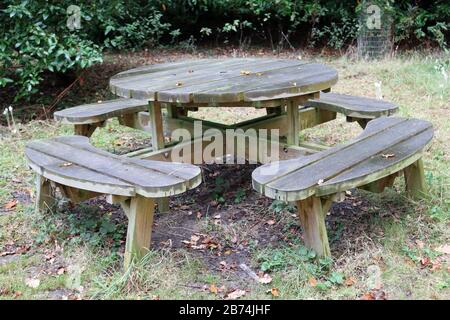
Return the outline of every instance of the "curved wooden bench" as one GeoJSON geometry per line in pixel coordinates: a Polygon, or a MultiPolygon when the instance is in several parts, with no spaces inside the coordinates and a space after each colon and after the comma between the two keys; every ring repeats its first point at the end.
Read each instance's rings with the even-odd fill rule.
{"type": "Polygon", "coordinates": [[[363,133],[348,143],[325,150],[312,155],[263,165],[255,170],[252,175],[254,189],[270,198],[286,201],[296,201],[301,224],[305,234],[305,242],[307,246],[313,248],[320,256],[329,256],[330,252],[325,225],[325,216],[333,201],[338,200],[344,191],[356,187],[361,187],[374,192],[382,192],[386,186],[392,185],[396,176],[403,171],[405,177],[407,191],[414,196],[422,196],[426,191],[422,159],[422,151],[432,138],[433,132],[431,123],[422,120],[391,117],[382,117],[369,122],[363,133]]]}
{"type": "Polygon", "coordinates": [[[347,121],[356,121],[364,128],[369,120],[383,116],[389,116],[397,112],[398,106],[390,102],[378,99],[368,98],[335,93],[321,93],[319,99],[311,99],[306,102],[305,106],[310,107],[314,107],[318,109],[341,113],[347,117],[347,121]]]}
{"type": "Polygon", "coordinates": [[[97,127],[103,126],[106,120],[116,117],[118,118],[121,124],[135,128],[141,128],[138,113],[142,111],[148,111],[149,106],[148,101],[144,100],[130,99],[119,99],[83,105],[58,111],[54,113],[55,120],[67,124],[73,124],[75,129],[75,134],[90,137],[97,127]]]}
{"type": "Polygon", "coordinates": [[[120,203],[129,219],[125,254],[125,266],[128,266],[134,255],[142,256],[150,246],[153,217],[155,205],[155,199],[162,198],[182,193],[197,186],[201,183],[201,169],[193,165],[187,164],[136,159],[115,155],[91,146],[87,137],[77,136],[66,136],[43,140],[38,140],[28,143],[25,150],[25,154],[29,165],[37,174],[37,185],[36,210],[51,208],[54,199],[51,184],[56,185],[66,197],[76,203],[103,194],[108,194],[110,203],[120,203]]]}

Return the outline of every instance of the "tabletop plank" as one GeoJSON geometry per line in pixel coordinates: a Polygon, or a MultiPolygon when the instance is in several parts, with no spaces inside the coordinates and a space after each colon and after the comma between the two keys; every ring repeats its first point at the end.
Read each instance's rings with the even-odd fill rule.
{"type": "Polygon", "coordinates": [[[353,117],[376,118],[385,115],[389,116],[397,111],[398,107],[394,104],[385,100],[354,96],[334,93],[322,93],[319,99],[311,99],[307,101],[306,106],[314,107],[341,113],[347,116],[353,117]]]}
{"type": "Polygon", "coordinates": [[[254,68],[250,74],[243,75],[236,71],[233,77],[219,79],[216,81],[209,81],[199,84],[194,84],[162,91],[159,91],[157,96],[159,100],[173,99],[179,102],[206,103],[213,102],[233,102],[258,100],[276,99],[278,95],[286,94],[293,95],[306,94],[306,84],[318,84],[318,88],[313,88],[313,92],[328,88],[337,81],[337,71],[319,64],[308,64],[302,63],[283,67],[278,65],[274,66],[270,65],[259,68],[254,68]],[[324,81],[325,78],[330,81],[324,81]]]}
{"type": "Polygon", "coordinates": [[[110,87],[113,93],[120,96],[130,98],[156,100],[163,102],[194,103],[215,101],[228,102],[267,100],[269,98],[286,97],[302,95],[307,91],[315,91],[328,88],[337,81],[337,73],[334,69],[321,64],[314,64],[307,61],[291,59],[245,58],[237,58],[235,59],[209,59],[188,61],[175,64],[172,69],[167,64],[139,68],[121,73],[111,78],[110,87]],[[302,70],[301,66],[308,66],[302,70]]]}
{"type": "MultiPolygon", "coordinates": [[[[227,60],[219,60],[220,62],[211,63],[204,65],[197,65],[193,67],[185,67],[171,71],[150,73],[133,77],[111,81],[116,88],[116,94],[120,95],[119,92],[128,92],[132,97],[141,99],[144,98],[155,99],[161,101],[166,101],[162,95],[164,91],[169,90],[183,89],[184,94],[178,97],[179,101],[188,99],[191,92],[195,91],[188,88],[198,85],[205,84],[210,88],[214,87],[214,81],[225,80],[229,82],[231,78],[241,76],[241,71],[251,71],[252,73],[263,72],[277,68],[292,66],[292,62],[288,60],[260,59],[229,59],[227,60]]],[[[306,63],[298,61],[295,65],[300,65],[306,63]]]]}
{"type": "Polygon", "coordinates": [[[44,167],[48,170],[53,170],[53,174],[61,174],[70,175],[72,170],[79,170],[71,173],[82,175],[74,178],[93,182],[89,178],[89,174],[96,175],[101,175],[96,181],[101,181],[102,176],[110,177],[104,181],[119,181],[118,186],[133,186],[140,195],[166,195],[171,192],[181,192],[200,182],[200,168],[187,164],[164,162],[136,159],[115,155],[91,146],[87,137],[78,136],[72,137],[58,137],[53,139],[33,141],[27,145],[27,150],[34,152],[30,157],[34,155],[30,162],[38,161],[40,166],[44,167]],[[49,157],[54,159],[55,163],[49,166],[48,161],[49,157]],[[36,154],[40,152],[40,158],[37,158],[36,154]]]}

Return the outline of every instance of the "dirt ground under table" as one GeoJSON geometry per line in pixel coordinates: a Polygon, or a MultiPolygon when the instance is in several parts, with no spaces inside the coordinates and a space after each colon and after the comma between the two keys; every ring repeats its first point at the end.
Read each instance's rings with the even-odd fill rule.
{"type": "MultiPolygon", "coordinates": [[[[200,186],[181,195],[170,198],[169,211],[164,213],[157,212],[155,216],[152,240],[152,248],[158,250],[164,249],[173,250],[184,248],[203,261],[208,270],[222,273],[230,272],[232,277],[241,278],[244,271],[238,266],[243,264],[252,266],[252,253],[256,249],[271,247],[275,248],[296,243],[302,238],[302,231],[297,218],[295,206],[272,200],[261,195],[251,188],[251,174],[256,165],[202,165],[203,181],[200,186]]],[[[370,223],[369,204],[359,195],[348,192],[345,200],[340,203],[334,203],[327,217],[327,226],[333,256],[338,257],[345,252],[365,250],[359,243],[367,240],[367,235],[382,236],[382,231],[370,223]]],[[[82,215],[86,207],[96,207],[111,214],[115,223],[126,225],[127,221],[120,206],[108,204],[103,196],[84,202],[83,208],[71,207],[71,212],[78,212],[82,215]]],[[[121,242],[125,243],[125,233],[121,242]]],[[[120,251],[124,250],[123,244],[120,251]]]]}

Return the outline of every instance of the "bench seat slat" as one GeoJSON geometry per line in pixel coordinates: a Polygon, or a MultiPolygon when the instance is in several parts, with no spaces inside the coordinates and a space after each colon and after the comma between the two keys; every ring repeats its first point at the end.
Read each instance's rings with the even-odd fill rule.
{"type": "MultiPolygon", "coordinates": [[[[59,167],[62,168],[58,172],[54,171],[55,174],[64,174],[77,181],[77,172],[71,172],[72,167],[79,167],[90,172],[94,175],[100,174],[120,181],[120,184],[132,185],[135,189],[135,192],[144,196],[153,197],[160,197],[172,195],[180,193],[194,187],[200,183],[200,169],[194,166],[190,165],[175,163],[162,163],[158,161],[149,161],[117,156],[90,146],[88,138],[80,136],[72,137],[61,137],[54,139],[39,141],[33,141],[27,145],[27,150],[33,150],[50,157],[54,158],[55,163],[58,161],[69,163],[70,165],[59,167]]],[[[50,171],[51,167],[42,163],[41,165],[44,169],[44,177],[46,169],[50,171]]],[[[30,162],[34,163],[37,159],[30,157],[30,162]]]]}
{"type": "Polygon", "coordinates": [[[111,100],[98,103],[88,104],[62,110],[54,113],[54,118],[58,121],[68,124],[87,124],[96,123],[107,120],[107,119],[131,113],[135,113],[149,109],[147,100],[127,99],[118,99],[116,100],[111,100]]]}
{"type": "Polygon", "coordinates": [[[304,167],[334,154],[343,150],[343,148],[358,144],[382,131],[406,121],[404,118],[392,118],[384,117],[379,119],[376,121],[371,121],[364,131],[360,135],[348,142],[345,146],[341,145],[336,146],[309,156],[295,159],[286,160],[275,170],[277,171],[270,172],[262,167],[261,170],[265,170],[264,175],[257,175],[256,172],[258,183],[267,184],[304,167]]]}
{"type": "Polygon", "coordinates": [[[103,174],[75,165],[67,165],[67,162],[47,155],[38,151],[28,148],[27,147],[25,154],[31,167],[39,174],[61,184],[76,188],[103,193],[109,193],[126,196],[133,196],[135,193],[135,187],[125,182],[103,174]]]}
{"type": "Polygon", "coordinates": [[[63,137],[57,137],[52,140],[55,141],[70,145],[79,149],[87,151],[93,154],[96,154],[120,161],[120,163],[125,165],[128,164],[146,168],[151,170],[155,170],[166,175],[176,177],[188,181],[198,173],[198,167],[188,164],[167,162],[151,160],[145,160],[116,155],[110,153],[104,150],[95,147],[90,144],[83,138],[81,140],[79,136],[65,136],[63,137]]]}
{"type": "Polygon", "coordinates": [[[390,102],[383,100],[364,97],[360,97],[335,93],[321,93],[320,98],[307,101],[305,105],[309,107],[313,107],[341,113],[349,117],[368,119],[376,118],[382,116],[390,116],[398,110],[398,106],[390,102]]]}
{"type": "Polygon", "coordinates": [[[383,151],[383,152],[376,155],[329,180],[323,184],[319,186],[317,194],[321,195],[326,194],[335,190],[337,186],[342,190],[346,190],[350,187],[351,188],[357,187],[366,184],[360,177],[366,177],[370,182],[394,173],[398,171],[398,166],[404,167],[416,161],[421,155],[421,150],[417,147],[426,145],[433,138],[433,130],[429,128],[418,135],[410,139],[383,151]],[[387,156],[393,155],[393,158],[387,156]]]}

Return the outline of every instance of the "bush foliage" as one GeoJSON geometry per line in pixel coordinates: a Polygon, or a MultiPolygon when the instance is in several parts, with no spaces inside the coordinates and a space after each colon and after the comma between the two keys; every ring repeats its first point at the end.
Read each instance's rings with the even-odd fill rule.
{"type": "MultiPolygon", "coordinates": [[[[3,0],[0,5],[0,87],[10,84],[18,87],[18,98],[32,94],[45,72],[58,72],[77,71],[102,61],[102,50],[132,50],[163,45],[176,45],[191,46],[195,43],[211,43],[215,45],[232,44],[243,45],[254,44],[269,45],[275,48],[299,46],[308,47],[327,46],[339,49],[353,43],[358,33],[358,11],[360,1],[304,0],[143,0],[69,0],[3,0]],[[75,4],[80,8],[80,28],[68,28],[67,23],[74,13],[67,8],[75,4]]],[[[399,0],[373,0],[384,6],[393,16],[394,41],[401,46],[407,44],[415,46],[419,44],[437,45],[443,48],[447,46],[450,15],[450,3],[446,0],[440,0],[431,2],[399,0]]]]}

